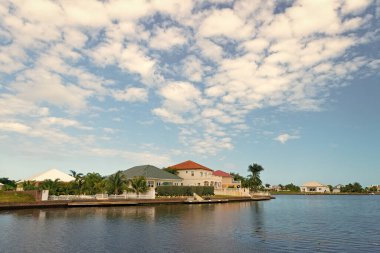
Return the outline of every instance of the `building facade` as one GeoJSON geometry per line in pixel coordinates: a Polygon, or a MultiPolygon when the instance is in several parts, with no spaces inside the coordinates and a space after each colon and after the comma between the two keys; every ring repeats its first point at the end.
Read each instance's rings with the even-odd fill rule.
{"type": "Polygon", "coordinates": [[[139,176],[145,177],[148,187],[150,187],[154,188],[158,186],[165,185],[174,185],[176,186],[183,185],[183,179],[176,175],[172,174],[168,172],[151,165],[142,165],[140,166],[136,166],[124,171],[123,172],[127,179],[130,179],[134,177],[141,177],[139,176]]]}
{"type": "Polygon", "coordinates": [[[170,166],[168,167],[177,171],[178,176],[183,179],[182,185],[187,186],[212,186],[216,189],[222,189],[222,176],[215,176],[213,170],[204,166],[189,160],[185,162],[170,166]]]}
{"type": "Polygon", "coordinates": [[[216,170],[218,171],[214,171],[213,174],[214,176],[218,176],[222,177],[222,188],[241,188],[241,181],[235,181],[233,177],[230,174],[220,170],[216,170]]]}
{"type": "Polygon", "coordinates": [[[307,182],[300,187],[301,191],[301,192],[314,193],[330,193],[330,191],[329,187],[318,182],[307,182]]]}

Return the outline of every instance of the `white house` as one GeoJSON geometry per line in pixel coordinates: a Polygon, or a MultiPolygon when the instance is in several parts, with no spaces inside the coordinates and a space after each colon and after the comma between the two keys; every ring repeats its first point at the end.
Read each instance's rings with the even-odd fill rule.
{"type": "Polygon", "coordinates": [[[213,170],[204,166],[199,164],[192,161],[187,161],[168,167],[175,170],[178,172],[178,176],[184,180],[180,185],[189,186],[212,186],[216,189],[222,189],[222,180],[223,180],[221,176],[215,176],[213,170]]]}
{"type": "Polygon", "coordinates": [[[343,187],[343,185],[341,184],[336,185],[333,189],[333,193],[340,193],[341,191],[341,187],[343,187]]]}
{"type": "Polygon", "coordinates": [[[301,191],[302,192],[319,193],[330,193],[330,191],[329,187],[318,182],[307,182],[300,187],[301,191]]]}

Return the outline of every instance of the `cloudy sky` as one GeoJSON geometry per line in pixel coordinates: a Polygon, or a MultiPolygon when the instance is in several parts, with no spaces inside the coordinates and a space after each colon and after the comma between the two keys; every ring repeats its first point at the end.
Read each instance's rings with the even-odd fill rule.
{"type": "Polygon", "coordinates": [[[23,178],[53,167],[67,172],[71,169],[85,173],[95,171],[104,175],[136,165],[151,164],[161,167],[191,159],[212,168],[238,172],[245,176],[248,164],[259,163],[266,169],[263,175],[264,182],[273,184],[293,182],[297,184],[312,180],[333,184],[358,181],[365,185],[380,183],[380,99],[379,75],[380,65],[380,1],[361,0],[275,1],[228,1],[142,0],[119,1],[41,1],[0,0],[0,177],[23,178]]]}

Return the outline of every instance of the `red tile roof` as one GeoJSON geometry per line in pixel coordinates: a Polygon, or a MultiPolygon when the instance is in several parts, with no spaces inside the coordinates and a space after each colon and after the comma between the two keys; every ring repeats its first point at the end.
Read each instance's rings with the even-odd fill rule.
{"type": "Polygon", "coordinates": [[[213,175],[217,176],[226,177],[232,177],[230,174],[220,170],[216,170],[218,171],[214,171],[213,175]]]}
{"type": "Polygon", "coordinates": [[[190,169],[194,170],[201,169],[210,171],[214,171],[213,170],[204,166],[194,162],[190,160],[174,165],[168,167],[177,170],[185,170],[190,169]]]}

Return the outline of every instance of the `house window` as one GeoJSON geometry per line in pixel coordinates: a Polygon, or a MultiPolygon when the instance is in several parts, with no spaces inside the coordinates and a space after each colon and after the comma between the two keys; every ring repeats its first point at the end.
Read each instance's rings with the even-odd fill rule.
{"type": "Polygon", "coordinates": [[[203,176],[203,172],[200,172],[200,175],[203,176]]]}
{"type": "Polygon", "coordinates": [[[147,181],[147,186],[150,187],[154,187],[154,181],[147,181]]]}
{"type": "Polygon", "coordinates": [[[158,187],[159,186],[161,185],[161,182],[158,182],[156,183],[158,187]]]}
{"type": "Polygon", "coordinates": [[[200,183],[198,183],[198,186],[200,186],[200,183]]]}
{"type": "Polygon", "coordinates": [[[186,171],[186,175],[188,172],[189,171],[186,171]]]}
{"type": "Polygon", "coordinates": [[[191,171],[191,176],[194,176],[194,171],[191,171]]]}
{"type": "Polygon", "coordinates": [[[183,183],[181,183],[181,186],[183,186],[183,183]]]}

